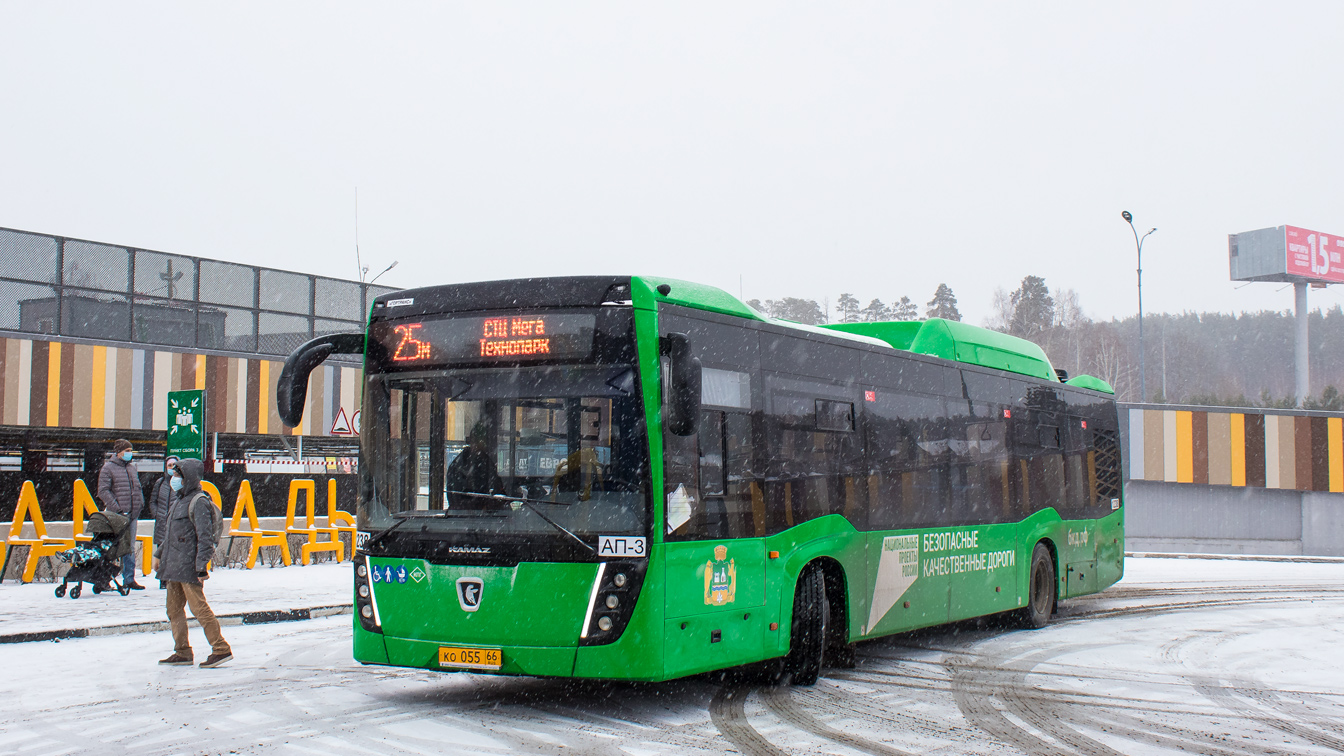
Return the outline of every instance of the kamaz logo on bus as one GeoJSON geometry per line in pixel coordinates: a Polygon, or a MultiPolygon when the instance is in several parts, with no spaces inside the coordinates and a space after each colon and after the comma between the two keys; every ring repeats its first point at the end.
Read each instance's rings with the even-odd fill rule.
{"type": "Polygon", "coordinates": [[[483,595],[483,579],[476,577],[463,577],[457,579],[456,585],[460,606],[465,612],[475,612],[479,608],[483,595]]]}
{"type": "Polygon", "coordinates": [[[464,546],[450,545],[445,548],[445,551],[450,554],[463,555],[461,554],[482,555],[487,555],[491,553],[491,547],[487,546],[464,546]]]}

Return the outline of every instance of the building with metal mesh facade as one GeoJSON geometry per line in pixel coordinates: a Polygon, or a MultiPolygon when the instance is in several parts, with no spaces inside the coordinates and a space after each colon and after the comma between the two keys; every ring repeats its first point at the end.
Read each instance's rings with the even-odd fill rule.
{"type": "Polygon", "coordinates": [[[295,347],[318,334],[359,331],[372,298],[394,289],[352,281],[0,228],[0,332],[39,334],[50,337],[94,340],[116,345],[151,345],[172,350],[230,353],[237,356],[286,355],[295,347]]]}

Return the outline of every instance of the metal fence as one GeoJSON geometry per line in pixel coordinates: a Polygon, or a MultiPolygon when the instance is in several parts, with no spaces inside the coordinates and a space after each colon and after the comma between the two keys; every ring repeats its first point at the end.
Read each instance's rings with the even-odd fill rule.
{"type": "Polygon", "coordinates": [[[395,288],[212,260],[0,228],[0,330],[166,346],[283,356],[314,335],[361,330],[371,299],[395,288]]]}

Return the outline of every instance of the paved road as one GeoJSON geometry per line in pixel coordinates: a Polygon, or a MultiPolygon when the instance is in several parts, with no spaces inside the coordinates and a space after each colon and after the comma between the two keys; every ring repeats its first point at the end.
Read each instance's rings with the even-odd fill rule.
{"type": "Polygon", "coordinates": [[[239,660],[224,669],[159,668],[152,662],[170,649],[166,632],[0,647],[0,686],[7,704],[0,713],[0,753],[277,753],[380,754],[483,753],[671,754],[740,752],[746,754],[1080,754],[1189,753],[1250,755],[1344,753],[1344,590],[1344,566],[1299,579],[1301,568],[1251,567],[1256,579],[1125,582],[1098,597],[1069,602],[1049,628],[1029,632],[965,624],[862,644],[855,669],[832,669],[815,688],[781,688],[704,677],[656,685],[640,685],[498,678],[361,667],[348,661],[348,617],[229,629],[239,660]]]}

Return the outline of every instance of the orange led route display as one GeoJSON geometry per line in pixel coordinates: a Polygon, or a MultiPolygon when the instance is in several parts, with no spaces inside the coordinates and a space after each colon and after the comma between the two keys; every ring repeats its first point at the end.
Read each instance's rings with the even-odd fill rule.
{"type": "Polygon", "coordinates": [[[394,365],[399,369],[418,369],[424,366],[460,363],[483,364],[562,360],[588,357],[594,345],[596,318],[592,313],[563,312],[542,314],[530,313],[514,315],[454,316],[409,322],[373,323],[370,328],[371,339],[380,346],[376,358],[389,367],[394,365]]]}
{"type": "Polygon", "coordinates": [[[540,338],[546,334],[545,319],[540,317],[500,317],[485,319],[483,325],[483,336],[479,339],[480,357],[497,357],[550,354],[550,338],[540,338]]]}
{"type": "Polygon", "coordinates": [[[393,330],[401,338],[391,359],[398,362],[424,360],[430,358],[431,348],[429,343],[415,338],[416,332],[424,326],[420,323],[396,325],[393,330]]]}

